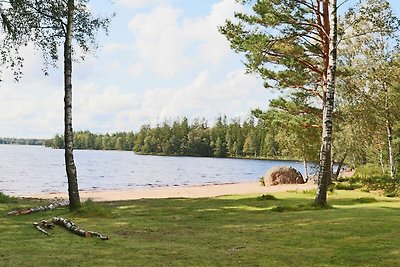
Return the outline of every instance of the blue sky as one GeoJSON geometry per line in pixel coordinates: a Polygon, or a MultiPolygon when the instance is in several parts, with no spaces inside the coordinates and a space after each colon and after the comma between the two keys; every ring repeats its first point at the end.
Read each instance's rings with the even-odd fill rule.
{"type": "MultiPolygon", "coordinates": [[[[166,119],[186,116],[191,120],[197,117],[204,117],[212,122],[218,115],[225,114],[229,117],[246,117],[251,109],[258,107],[265,109],[274,94],[263,88],[261,79],[254,75],[246,75],[240,56],[231,51],[228,41],[217,31],[217,27],[243,7],[232,0],[114,0],[113,5],[108,1],[91,1],[95,13],[104,14],[117,13],[111,23],[109,36],[99,35],[99,43],[101,47],[94,56],[88,56],[85,61],[74,65],[73,75],[74,105],[74,129],[101,133],[121,131],[137,131],[141,125],[159,123],[166,119]]],[[[49,77],[45,77],[41,71],[42,61],[40,53],[34,51],[30,46],[23,51],[26,59],[23,79],[18,83],[6,81],[0,87],[0,137],[29,137],[48,138],[63,132],[63,85],[62,68],[52,70],[49,77]]],[[[391,0],[396,13],[400,16],[400,5],[398,0],[391,0]]]]}

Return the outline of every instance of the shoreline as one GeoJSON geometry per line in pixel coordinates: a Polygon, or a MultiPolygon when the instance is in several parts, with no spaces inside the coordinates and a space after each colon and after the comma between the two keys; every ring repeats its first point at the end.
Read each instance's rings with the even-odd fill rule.
{"type": "MultiPolygon", "coordinates": [[[[242,183],[234,183],[222,184],[206,185],[190,186],[186,187],[182,186],[153,188],[130,189],[118,190],[80,191],[81,200],[91,199],[95,201],[120,201],[125,200],[148,199],[183,198],[200,198],[217,197],[227,195],[261,194],[265,194],[277,192],[293,191],[299,191],[315,189],[317,185],[308,183],[304,184],[290,184],[270,186],[261,186],[259,182],[246,182],[242,183]]],[[[50,193],[26,194],[19,196],[24,198],[53,199],[68,199],[68,192],[48,192],[50,193]]]]}

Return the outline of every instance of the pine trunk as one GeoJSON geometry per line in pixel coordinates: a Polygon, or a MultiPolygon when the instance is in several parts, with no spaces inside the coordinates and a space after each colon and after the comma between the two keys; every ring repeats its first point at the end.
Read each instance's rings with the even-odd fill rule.
{"type": "Polygon", "coordinates": [[[72,39],[74,8],[74,0],[68,0],[68,11],[67,26],[64,47],[64,88],[65,92],[64,103],[64,122],[65,130],[64,134],[65,140],[65,162],[68,181],[69,205],[71,210],[81,206],[78,188],[76,165],[75,167],[73,152],[73,139],[72,116],[72,39]]]}
{"type": "Polygon", "coordinates": [[[337,47],[337,15],[336,11],[337,7],[337,0],[329,0],[329,11],[327,15],[329,16],[329,50],[328,48],[329,57],[326,80],[324,87],[323,119],[322,140],[320,155],[320,167],[318,179],[318,188],[316,197],[314,203],[319,206],[325,206],[327,202],[327,193],[328,185],[331,180],[332,173],[331,164],[332,129],[333,125],[334,96],[335,90],[335,77],[336,69],[337,47]]]}

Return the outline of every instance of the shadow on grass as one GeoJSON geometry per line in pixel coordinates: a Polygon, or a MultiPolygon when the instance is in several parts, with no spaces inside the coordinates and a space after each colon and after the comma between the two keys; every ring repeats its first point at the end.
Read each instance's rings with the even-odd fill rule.
{"type": "Polygon", "coordinates": [[[330,201],[330,204],[335,205],[344,206],[348,206],[364,204],[381,203],[395,203],[400,201],[393,199],[379,199],[372,197],[360,197],[358,198],[352,198],[332,199],[334,200],[330,201]]]}

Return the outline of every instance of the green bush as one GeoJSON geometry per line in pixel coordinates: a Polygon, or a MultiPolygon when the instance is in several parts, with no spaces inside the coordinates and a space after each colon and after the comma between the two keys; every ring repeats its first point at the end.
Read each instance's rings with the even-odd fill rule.
{"type": "Polygon", "coordinates": [[[312,195],[312,196],[316,195],[317,191],[316,189],[310,189],[308,190],[303,190],[302,192],[303,194],[312,195]]]}
{"type": "Polygon", "coordinates": [[[363,197],[356,199],[356,202],[363,203],[371,203],[378,202],[375,198],[371,197],[363,197]]]}
{"type": "Polygon", "coordinates": [[[362,190],[366,191],[377,190],[383,190],[384,194],[389,197],[396,197],[400,196],[400,191],[399,187],[400,181],[400,176],[398,175],[393,179],[387,174],[382,174],[381,168],[377,165],[368,164],[357,168],[354,176],[347,179],[347,182],[351,184],[358,184],[362,186],[362,190]]]}
{"type": "Polygon", "coordinates": [[[16,202],[16,198],[9,196],[1,192],[0,193],[0,203],[12,203],[16,202]]]}
{"type": "Polygon", "coordinates": [[[385,194],[385,196],[390,197],[400,197],[400,187],[397,183],[397,186],[395,186],[389,187],[384,190],[385,194]]]}
{"type": "Polygon", "coordinates": [[[263,200],[278,200],[275,196],[268,194],[264,195],[263,195],[258,199],[263,200]]]}
{"type": "Polygon", "coordinates": [[[112,211],[107,208],[104,203],[100,203],[96,202],[91,199],[87,199],[83,204],[78,210],[74,211],[75,214],[79,217],[90,218],[95,217],[108,218],[112,217],[112,211]]]}
{"type": "Polygon", "coordinates": [[[307,211],[314,210],[329,209],[333,208],[329,205],[321,206],[316,205],[313,203],[309,204],[300,204],[296,206],[277,206],[271,209],[271,211],[276,212],[294,212],[307,211]]]}
{"type": "Polygon", "coordinates": [[[261,185],[261,186],[265,186],[265,182],[264,177],[260,177],[259,180],[259,181],[261,185]]]}
{"type": "Polygon", "coordinates": [[[362,185],[356,183],[344,182],[340,182],[336,183],[331,187],[337,190],[353,190],[358,189],[362,187],[362,185]]]}
{"type": "Polygon", "coordinates": [[[365,164],[367,165],[363,165],[356,168],[354,177],[355,176],[360,177],[379,176],[382,175],[382,170],[380,166],[372,164],[365,164]]]}

